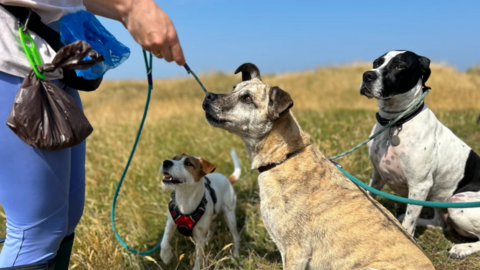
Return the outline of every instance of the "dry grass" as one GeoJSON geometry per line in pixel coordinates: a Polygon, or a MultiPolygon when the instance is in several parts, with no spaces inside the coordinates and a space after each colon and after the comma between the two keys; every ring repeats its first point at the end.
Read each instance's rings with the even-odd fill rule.
{"type": "MultiPolygon", "coordinates": [[[[166,217],[166,209],[170,194],[162,190],[157,172],[162,161],[179,153],[185,152],[205,157],[216,165],[219,171],[228,174],[233,170],[229,152],[232,148],[236,149],[242,164],[242,177],[235,185],[238,198],[237,214],[239,231],[241,236],[241,253],[239,261],[230,256],[231,248],[221,249],[231,243],[231,237],[223,221],[217,219],[220,225],[215,236],[205,249],[207,269],[281,269],[281,258],[263,226],[259,213],[258,187],[256,181],[257,172],[249,170],[249,164],[241,139],[224,131],[210,127],[205,121],[201,107],[203,92],[192,78],[156,80],[147,122],[133,163],[122,190],[117,207],[117,225],[122,236],[131,247],[144,250],[153,247],[161,237],[166,217]]],[[[87,190],[84,216],[78,227],[71,265],[71,269],[189,269],[193,266],[194,246],[190,241],[176,234],[171,244],[177,257],[183,259],[167,266],[160,262],[158,253],[152,254],[150,259],[130,254],[117,243],[112,233],[109,217],[110,206],[115,187],[129,153],[144,106],[146,90],[145,81],[113,81],[104,83],[99,91],[82,94],[86,113],[96,130],[88,141],[87,166],[87,190]]],[[[376,102],[359,96],[358,89],[362,73],[370,67],[363,63],[347,66],[323,68],[308,72],[263,76],[265,81],[272,85],[277,85],[291,93],[295,101],[294,111],[300,123],[325,153],[330,156],[349,148],[366,137],[375,121],[376,102]]],[[[480,73],[459,73],[450,67],[434,65],[428,85],[433,89],[427,100],[428,104],[442,121],[476,150],[480,152],[480,128],[474,124],[480,105],[480,73]]],[[[460,261],[449,259],[445,256],[452,243],[465,240],[455,234],[432,230],[419,229],[416,237],[438,269],[479,269],[480,256],[476,255],[460,261]]],[[[340,161],[348,170],[361,179],[368,179],[371,169],[366,149],[364,148],[340,161]]],[[[212,92],[227,92],[240,80],[238,76],[219,74],[200,76],[205,86],[212,92]]],[[[404,205],[382,200],[380,201],[396,214],[405,210],[404,205]]],[[[424,214],[428,216],[432,214],[427,208],[424,214]]]]}
{"type": "MultiPolygon", "coordinates": [[[[271,85],[277,85],[294,96],[296,110],[308,110],[323,111],[333,109],[343,109],[376,110],[376,105],[374,101],[359,97],[358,92],[361,76],[365,70],[370,68],[368,64],[355,64],[348,66],[321,68],[311,71],[278,75],[261,76],[271,85]]],[[[90,119],[95,126],[102,126],[106,123],[127,123],[138,118],[144,106],[145,81],[115,81],[113,82],[105,82],[100,90],[91,94],[83,95],[86,111],[95,111],[95,119],[90,119]]],[[[480,74],[459,73],[449,66],[433,65],[432,70],[432,75],[427,83],[432,89],[432,94],[426,97],[430,107],[434,110],[478,109],[480,105],[480,74]]],[[[152,106],[150,110],[150,120],[156,120],[160,118],[166,118],[176,115],[202,114],[201,105],[203,93],[194,79],[183,79],[155,80],[152,106]]],[[[211,74],[200,77],[210,92],[227,92],[239,81],[239,76],[221,74],[211,74]]]]}

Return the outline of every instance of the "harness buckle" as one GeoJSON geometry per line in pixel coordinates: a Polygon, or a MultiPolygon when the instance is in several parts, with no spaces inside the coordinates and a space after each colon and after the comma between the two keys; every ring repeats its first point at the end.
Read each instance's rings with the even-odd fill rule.
{"type": "Polygon", "coordinates": [[[205,212],[207,203],[206,193],[209,192],[213,202],[213,214],[216,214],[215,208],[217,201],[215,190],[211,187],[211,183],[209,178],[205,177],[206,180],[205,183],[206,190],[204,194],[202,199],[196,209],[192,212],[188,214],[182,213],[178,208],[176,204],[175,191],[173,191],[171,197],[168,208],[171,216],[177,226],[178,232],[185,236],[190,237],[193,235],[193,230],[197,223],[203,216],[205,212]]]}

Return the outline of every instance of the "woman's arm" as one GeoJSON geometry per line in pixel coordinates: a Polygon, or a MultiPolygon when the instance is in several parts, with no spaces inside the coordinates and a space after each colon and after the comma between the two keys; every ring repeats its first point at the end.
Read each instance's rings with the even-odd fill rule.
{"type": "Polygon", "coordinates": [[[119,13],[113,9],[110,9],[99,4],[94,0],[84,0],[83,2],[87,10],[96,15],[100,16],[121,22],[122,20],[120,13],[119,13]]]}
{"type": "Polygon", "coordinates": [[[122,22],[136,41],[146,50],[152,52],[157,58],[163,58],[168,62],[174,61],[179,65],[185,65],[185,60],[175,27],[167,14],[152,0],[84,0],[84,4],[88,11],[100,16],[116,20],[122,22]]]}

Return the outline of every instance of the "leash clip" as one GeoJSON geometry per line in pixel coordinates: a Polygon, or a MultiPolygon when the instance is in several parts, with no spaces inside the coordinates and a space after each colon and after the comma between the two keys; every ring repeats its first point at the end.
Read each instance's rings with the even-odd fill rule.
{"type": "Polygon", "coordinates": [[[22,23],[20,19],[18,19],[18,28],[22,28],[22,31],[25,32],[28,30],[28,25],[32,14],[32,10],[31,8],[27,8],[29,12],[24,24],[22,26],[22,23]]]}
{"type": "Polygon", "coordinates": [[[329,159],[330,162],[336,166],[340,168],[342,168],[342,166],[336,162],[331,159],[329,159]]]}

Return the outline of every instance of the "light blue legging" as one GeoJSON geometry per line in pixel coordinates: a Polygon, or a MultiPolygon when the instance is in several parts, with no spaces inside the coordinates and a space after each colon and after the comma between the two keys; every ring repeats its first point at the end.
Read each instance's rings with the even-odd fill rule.
{"type": "MultiPolygon", "coordinates": [[[[16,94],[23,79],[0,72],[0,204],[5,212],[7,223],[6,241],[0,254],[0,267],[8,267],[49,261],[54,258],[63,238],[73,232],[81,217],[83,212],[85,188],[85,142],[77,146],[68,149],[57,151],[47,151],[37,149],[26,144],[17,137],[5,124],[16,94]]],[[[65,91],[72,95],[81,107],[81,102],[78,92],[67,87],[65,91]]]]}

